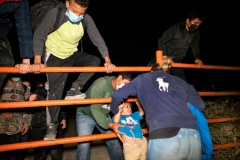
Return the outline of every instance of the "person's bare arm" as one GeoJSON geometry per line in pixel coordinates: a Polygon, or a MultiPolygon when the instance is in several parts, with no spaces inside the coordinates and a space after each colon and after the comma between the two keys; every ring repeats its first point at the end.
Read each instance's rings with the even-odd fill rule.
{"type": "Polygon", "coordinates": [[[61,128],[64,129],[66,128],[66,120],[64,119],[59,123],[61,124],[61,128]]]}
{"type": "Polygon", "coordinates": [[[198,58],[196,58],[194,62],[197,63],[198,67],[200,68],[203,64],[202,60],[201,60],[198,58]]]}
{"type": "MultiPolygon", "coordinates": [[[[120,105],[119,106],[119,112],[116,114],[114,116],[113,122],[117,124],[119,124],[121,113],[123,109],[123,104],[122,104],[120,105]]],[[[121,141],[123,142],[122,137],[120,135],[121,131],[120,133],[117,129],[117,133],[116,131],[114,131],[121,141]]]]}
{"type": "Polygon", "coordinates": [[[112,64],[109,56],[107,56],[103,59],[105,59],[105,61],[104,65],[106,69],[107,74],[108,73],[112,73],[116,68],[117,67],[113,64],[112,64]]]}
{"type": "Polygon", "coordinates": [[[30,127],[29,126],[24,124],[21,131],[22,135],[24,135],[28,132],[30,127]]]}
{"type": "Polygon", "coordinates": [[[30,68],[35,74],[39,74],[40,73],[40,69],[41,69],[45,67],[44,64],[41,63],[41,56],[39,55],[35,55],[34,58],[34,64],[31,65],[30,68]]]}
{"type": "Polygon", "coordinates": [[[24,59],[23,58],[22,63],[18,64],[15,65],[15,67],[19,68],[19,73],[23,74],[27,74],[25,73],[29,72],[30,64],[30,59],[24,59]]]}
{"type": "Polygon", "coordinates": [[[1,115],[3,116],[4,120],[12,120],[14,117],[12,113],[10,112],[2,112],[1,115]]]}
{"type": "Polygon", "coordinates": [[[29,98],[29,101],[35,101],[37,99],[37,95],[35,94],[31,94],[29,98]]]}
{"type": "Polygon", "coordinates": [[[116,115],[115,113],[113,121],[115,123],[119,123],[120,118],[123,107],[123,104],[122,104],[120,105],[119,106],[119,111],[116,115]]]}

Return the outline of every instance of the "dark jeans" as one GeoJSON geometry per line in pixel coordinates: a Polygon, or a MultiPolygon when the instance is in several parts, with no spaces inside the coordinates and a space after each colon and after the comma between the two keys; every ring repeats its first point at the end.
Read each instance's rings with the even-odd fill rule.
{"type": "MultiPolygon", "coordinates": [[[[24,150],[19,150],[17,155],[16,160],[24,160],[25,157],[27,153],[28,149],[22,149],[24,150]]],[[[24,135],[21,135],[21,142],[29,142],[31,133],[31,129],[29,128],[28,132],[24,135]]]]}
{"type": "MultiPolygon", "coordinates": [[[[0,145],[4,144],[8,144],[19,143],[21,140],[21,132],[13,135],[1,134],[0,135],[0,145]]],[[[19,152],[20,151],[15,150],[17,151],[10,151],[4,152],[0,152],[0,160],[15,160],[15,159],[17,156],[19,152]]]]}
{"type": "MultiPolygon", "coordinates": [[[[0,66],[13,66],[14,64],[14,58],[12,52],[11,47],[8,40],[6,36],[0,35],[0,66]]],[[[0,73],[0,89],[2,88],[6,78],[7,74],[4,73],[0,73]]]]}
{"type": "MultiPolygon", "coordinates": [[[[48,153],[50,151],[51,156],[52,160],[61,160],[62,158],[62,145],[58,145],[56,146],[44,147],[34,148],[34,160],[45,160],[48,153]]],[[[47,132],[47,129],[36,128],[32,128],[31,133],[31,137],[33,141],[40,140],[42,140],[47,132]]],[[[58,138],[64,137],[63,136],[63,132],[60,126],[59,125],[57,132],[58,130],[57,137],[58,138]]]]}
{"type": "Polygon", "coordinates": [[[171,74],[180,78],[181,78],[186,81],[186,79],[184,69],[171,69],[171,74]]]}
{"type": "MultiPolygon", "coordinates": [[[[46,54],[45,57],[45,65],[49,67],[56,67],[69,66],[67,67],[76,66],[99,66],[100,64],[100,59],[97,57],[86,53],[80,52],[75,52],[74,54],[69,57],[65,59],[61,59],[51,54],[46,54]]],[[[69,73],[47,73],[47,77],[49,85],[49,90],[47,99],[50,100],[58,100],[62,99],[62,96],[66,81],[69,73]]],[[[48,131],[55,132],[58,125],[59,124],[58,119],[60,111],[60,107],[56,106],[53,107],[48,107],[46,108],[47,118],[47,126],[52,126],[51,129],[49,127],[48,131]]],[[[83,72],[85,73],[80,73],[80,74],[77,79],[72,84],[72,88],[80,89],[84,88],[83,87],[86,83],[94,74],[94,72],[83,72]]]]}

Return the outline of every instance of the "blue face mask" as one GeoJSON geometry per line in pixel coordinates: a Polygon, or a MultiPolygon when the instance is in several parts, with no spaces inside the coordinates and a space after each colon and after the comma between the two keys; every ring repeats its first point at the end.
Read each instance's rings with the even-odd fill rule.
{"type": "Polygon", "coordinates": [[[23,78],[21,77],[11,77],[12,80],[17,82],[21,80],[23,78]]]}
{"type": "Polygon", "coordinates": [[[45,89],[48,91],[49,90],[49,86],[47,85],[45,85],[45,89]]]}
{"type": "Polygon", "coordinates": [[[74,23],[80,22],[83,18],[83,14],[82,16],[78,16],[74,14],[74,13],[69,10],[68,11],[67,15],[70,21],[74,23]]]}

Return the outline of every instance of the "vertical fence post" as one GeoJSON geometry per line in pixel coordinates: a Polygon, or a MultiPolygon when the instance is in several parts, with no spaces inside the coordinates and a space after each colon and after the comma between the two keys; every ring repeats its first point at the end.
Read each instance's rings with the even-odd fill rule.
{"type": "Polygon", "coordinates": [[[156,63],[160,63],[163,59],[163,51],[159,50],[157,50],[156,53],[156,63]]]}

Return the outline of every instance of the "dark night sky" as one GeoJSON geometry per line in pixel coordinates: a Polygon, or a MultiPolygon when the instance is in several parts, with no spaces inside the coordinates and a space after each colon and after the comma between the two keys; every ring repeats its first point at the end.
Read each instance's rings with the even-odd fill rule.
{"type": "MultiPolygon", "coordinates": [[[[237,56],[240,41],[238,40],[239,30],[236,24],[240,14],[240,12],[235,3],[225,1],[223,2],[215,0],[203,2],[204,1],[192,1],[188,0],[183,2],[170,0],[166,1],[153,1],[133,0],[122,3],[122,1],[98,0],[92,1],[90,0],[91,4],[87,11],[93,18],[97,26],[105,40],[110,52],[110,56],[114,64],[121,66],[145,66],[155,54],[157,49],[157,42],[162,33],[174,23],[184,20],[187,13],[191,8],[199,7],[205,10],[206,14],[206,18],[200,28],[201,34],[201,58],[205,64],[216,65],[223,65],[240,66],[237,56]]],[[[227,71],[225,72],[213,70],[196,70],[186,69],[186,75],[189,83],[193,84],[196,88],[200,88],[205,84],[208,86],[218,83],[219,85],[223,85],[231,83],[232,79],[236,81],[235,77],[238,75],[239,71],[227,71]]],[[[185,60],[186,63],[193,63],[193,59],[192,55],[189,51],[185,60]]],[[[90,51],[89,53],[97,53],[97,51],[90,51]]],[[[91,50],[96,47],[90,46],[91,50]]],[[[88,50],[87,45],[84,51],[88,50]]],[[[91,44],[90,42],[86,44],[91,44]]]]}
{"type": "MultiPolygon", "coordinates": [[[[164,31],[174,23],[184,20],[187,12],[192,8],[196,7],[200,7],[206,11],[206,18],[200,28],[201,34],[201,58],[204,64],[215,65],[223,65],[240,66],[237,56],[239,52],[239,29],[238,25],[239,13],[237,2],[210,0],[205,2],[203,1],[185,0],[184,2],[172,0],[163,1],[157,0],[152,1],[134,0],[127,1],[107,0],[90,0],[90,5],[87,11],[87,13],[91,15],[95,22],[109,49],[111,61],[117,66],[146,66],[150,60],[155,55],[157,48],[157,42],[164,31]]],[[[222,72],[211,70],[196,70],[186,69],[187,80],[195,86],[200,86],[200,82],[209,85],[218,81],[218,77],[231,77],[238,75],[239,71],[234,71],[222,72]]],[[[84,51],[91,54],[94,54],[101,58],[100,54],[97,49],[89,40],[86,33],[83,40],[84,51]]],[[[190,51],[185,59],[185,63],[193,63],[193,58],[190,51]]],[[[29,0],[30,4],[32,4],[38,0],[29,0]]],[[[219,83],[230,83],[224,79],[219,83]]],[[[100,74],[99,73],[95,75],[96,79],[100,74]]]]}
{"type": "Polygon", "coordinates": [[[125,64],[130,65],[143,65],[147,64],[151,57],[154,56],[157,49],[157,41],[164,31],[174,23],[184,20],[185,16],[189,9],[198,6],[206,10],[206,18],[200,29],[201,29],[201,57],[206,64],[230,65],[235,64],[235,58],[225,58],[229,55],[237,51],[237,32],[239,33],[236,24],[238,18],[239,12],[237,9],[236,4],[216,1],[215,2],[199,3],[196,1],[185,1],[185,3],[178,1],[178,3],[173,1],[161,2],[132,1],[124,4],[119,1],[114,1],[106,0],[104,1],[90,1],[91,4],[87,12],[92,16],[107,44],[109,48],[111,56],[117,65],[125,64]],[[132,60],[127,60],[128,58],[132,60]]]}

